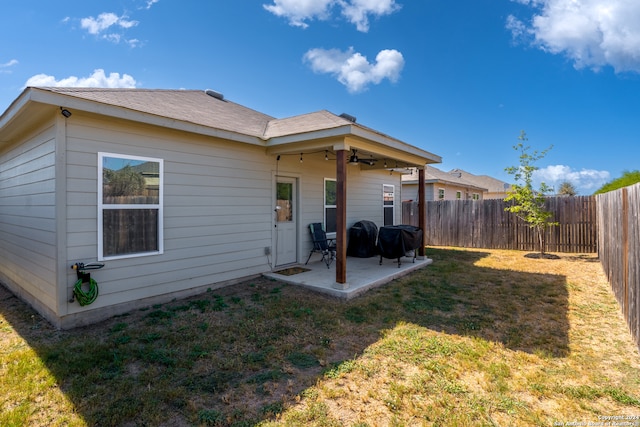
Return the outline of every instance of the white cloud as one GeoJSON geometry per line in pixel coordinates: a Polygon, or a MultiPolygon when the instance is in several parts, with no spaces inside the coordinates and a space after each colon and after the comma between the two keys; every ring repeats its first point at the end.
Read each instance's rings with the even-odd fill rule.
{"type": "Polygon", "coordinates": [[[355,24],[358,31],[364,32],[368,32],[369,28],[369,15],[373,15],[374,17],[378,17],[390,14],[394,12],[401,7],[395,3],[395,0],[351,0],[350,4],[344,0],[340,2],[343,8],[342,14],[348,18],[351,23],[355,24]]]}
{"type": "Polygon", "coordinates": [[[8,63],[0,64],[0,68],[7,68],[18,64],[18,60],[14,59],[12,59],[7,62],[8,63]]]}
{"type": "Polygon", "coordinates": [[[533,173],[532,179],[536,187],[542,182],[558,190],[561,183],[567,181],[574,185],[580,194],[590,194],[599,188],[604,184],[610,180],[610,173],[607,171],[601,171],[590,169],[583,169],[579,171],[575,170],[568,166],[564,165],[552,165],[539,169],[533,173]]]}
{"type": "Polygon", "coordinates": [[[144,8],[147,10],[149,10],[155,3],[159,2],[159,0],[147,0],[144,8]]]}
{"type": "Polygon", "coordinates": [[[274,5],[262,5],[266,10],[280,17],[286,17],[289,21],[290,25],[297,26],[304,28],[308,28],[307,20],[319,19],[321,20],[325,19],[329,16],[331,7],[336,3],[336,0],[274,0],[274,5]]]}
{"type": "Polygon", "coordinates": [[[114,26],[116,26],[125,29],[138,25],[138,21],[129,20],[124,16],[118,16],[113,13],[101,13],[97,18],[91,17],[81,19],[81,27],[87,30],[90,34],[97,35],[114,26]]]}
{"type": "Polygon", "coordinates": [[[334,7],[339,8],[342,15],[355,25],[358,31],[365,32],[369,31],[369,16],[378,17],[390,14],[398,10],[401,7],[395,3],[395,0],[274,0],[274,5],[262,5],[266,10],[278,16],[288,18],[290,25],[296,26],[304,28],[308,27],[307,21],[315,19],[324,20],[329,18],[334,7]]]}
{"type": "Polygon", "coordinates": [[[103,69],[96,69],[90,76],[81,78],[74,76],[67,77],[57,81],[54,76],[44,74],[40,74],[33,76],[26,81],[25,86],[46,87],[83,87],[106,88],[135,88],[137,84],[136,80],[131,76],[127,74],[111,73],[107,76],[103,69]]]}
{"type": "MultiPolygon", "coordinates": [[[[113,13],[101,13],[97,18],[91,17],[80,19],[81,28],[86,30],[89,34],[101,37],[103,39],[111,42],[117,44],[123,41],[133,48],[142,46],[142,43],[137,39],[127,39],[124,35],[124,31],[136,26],[140,23],[134,20],[130,20],[126,15],[120,16],[113,13]]],[[[147,3],[147,9],[151,7],[157,0],[149,0],[147,3]]],[[[65,22],[70,20],[66,17],[65,22]]]]}
{"type": "Polygon", "coordinates": [[[531,30],[521,21],[514,16],[510,14],[507,18],[506,27],[512,34],[514,40],[522,40],[527,38],[527,36],[531,34],[531,30]]]}
{"type": "Polygon", "coordinates": [[[375,63],[370,63],[366,57],[351,48],[345,52],[335,49],[328,50],[317,48],[308,51],[304,56],[304,61],[308,62],[314,72],[331,74],[335,76],[339,82],[346,86],[349,92],[354,93],[362,92],[371,84],[380,84],[384,78],[396,83],[404,66],[404,58],[398,50],[382,50],[377,54],[375,63]]]}
{"type": "Polygon", "coordinates": [[[140,47],[144,44],[138,39],[129,39],[125,42],[132,48],[140,47]]]}
{"type": "Polygon", "coordinates": [[[566,55],[574,64],[576,68],[590,68],[597,70],[609,65],[617,72],[640,72],[640,2],[632,0],[512,0],[535,9],[528,24],[512,16],[508,17],[506,26],[516,38],[531,37],[533,44],[541,49],[550,53],[566,55]]]}
{"type": "Polygon", "coordinates": [[[13,71],[9,69],[9,68],[14,66],[18,64],[18,60],[14,59],[12,59],[7,62],[3,64],[0,64],[0,74],[9,74],[13,71]]]}

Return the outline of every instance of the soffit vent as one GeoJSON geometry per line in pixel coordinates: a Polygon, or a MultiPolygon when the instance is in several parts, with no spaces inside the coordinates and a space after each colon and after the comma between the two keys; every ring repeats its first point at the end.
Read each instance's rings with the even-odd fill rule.
{"type": "Polygon", "coordinates": [[[224,96],[222,93],[215,91],[211,89],[206,89],[205,92],[208,95],[212,97],[220,100],[224,100],[224,96]]]}
{"type": "Polygon", "coordinates": [[[353,123],[356,123],[356,117],[348,114],[347,113],[343,113],[339,115],[339,117],[343,118],[353,123]]]}

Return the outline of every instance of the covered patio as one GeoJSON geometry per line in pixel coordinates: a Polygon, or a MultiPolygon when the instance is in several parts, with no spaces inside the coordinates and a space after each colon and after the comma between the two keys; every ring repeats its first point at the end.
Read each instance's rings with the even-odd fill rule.
{"type": "Polygon", "coordinates": [[[397,260],[383,258],[382,265],[379,264],[380,257],[376,256],[369,258],[346,257],[347,266],[345,283],[336,282],[336,265],[334,261],[328,269],[326,264],[319,259],[318,255],[314,255],[307,265],[300,264],[283,268],[273,272],[265,273],[264,276],[290,284],[304,287],[314,291],[347,300],[351,299],[371,289],[382,286],[398,278],[431,264],[432,260],[428,258],[419,256],[415,259],[408,257],[403,257],[399,267],[397,260]]]}
{"type": "MultiPolygon", "coordinates": [[[[312,272],[300,273],[286,278],[292,283],[303,284],[341,297],[350,298],[359,293],[359,289],[368,289],[380,281],[390,281],[399,274],[419,265],[426,265],[426,260],[411,266],[404,262],[399,269],[397,264],[393,263],[394,272],[383,273],[386,269],[385,263],[377,269],[375,277],[368,276],[373,268],[371,259],[367,265],[360,268],[361,262],[350,257],[347,271],[347,204],[348,198],[347,167],[357,167],[361,171],[389,171],[390,175],[403,173],[413,167],[418,170],[418,184],[419,228],[425,229],[425,165],[441,162],[441,157],[356,123],[355,117],[345,114],[336,116],[326,111],[322,111],[288,119],[272,122],[265,135],[269,137],[266,154],[276,156],[277,160],[286,155],[299,156],[301,163],[305,154],[324,154],[324,160],[335,159],[336,193],[336,228],[335,232],[336,250],[336,258],[331,269],[333,278],[327,275],[326,265],[324,274],[317,273],[317,278],[310,278],[312,272]]],[[[419,259],[424,257],[424,236],[422,246],[418,251],[419,259]]]]}

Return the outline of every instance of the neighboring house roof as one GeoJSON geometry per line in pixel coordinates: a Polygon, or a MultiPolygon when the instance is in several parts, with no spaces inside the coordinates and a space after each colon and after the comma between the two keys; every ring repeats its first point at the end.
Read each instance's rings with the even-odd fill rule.
{"type": "MultiPolygon", "coordinates": [[[[466,188],[483,192],[487,191],[487,189],[461,178],[457,175],[442,171],[432,166],[427,165],[425,169],[425,183],[430,184],[443,184],[466,188]]],[[[415,171],[408,175],[404,175],[402,178],[404,184],[413,184],[417,183],[418,175],[415,171]]]]}
{"type": "Polygon", "coordinates": [[[74,109],[124,119],[142,122],[174,129],[198,133],[267,147],[270,153],[275,154],[299,151],[301,145],[313,140],[325,140],[322,144],[316,142],[315,147],[331,146],[330,138],[346,141],[349,149],[357,148],[362,153],[368,153],[402,160],[414,166],[442,161],[439,156],[354,122],[353,118],[336,115],[325,110],[282,119],[278,119],[227,100],[218,92],[197,90],[181,90],[86,88],[27,87],[0,117],[0,144],[9,140],[31,124],[35,124],[43,116],[58,108],[74,109]]]}
{"type": "Polygon", "coordinates": [[[465,171],[461,169],[453,169],[448,173],[460,176],[460,178],[479,186],[486,188],[489,193],[505,193],[511,188],[510,184],[487,175],[475,175],[465,171]]]}

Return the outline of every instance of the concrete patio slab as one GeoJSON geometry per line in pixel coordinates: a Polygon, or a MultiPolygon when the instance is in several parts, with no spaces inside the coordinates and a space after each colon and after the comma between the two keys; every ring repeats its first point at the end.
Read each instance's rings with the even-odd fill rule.
{"type": "Polygon", "coordinates": [[[355,297],[369,290],[386,284],[397,278],[404,276],[416,270],[431,264],[432,260],[428,258],[416,258],[414,263],[412,258],[405,257],[401,259],[401,263],[399,267],[397,260],[383,259],[382,266],[378,256],[369,258],[362,258],[348,257],[346,265],[347,277],[347,283],[343,284],[335,283],[335,261],[327,268],[326,264],[318,259],[314,261],[315,257],[306,265],[298,264],[278,267],[272,272],[263,274],[264,276],[295,285],[302,286],[311,290],[347,300],[355,297]],[[277,272],[297,267],[309,270],[291,275],[281,274],[277,272]]]}

